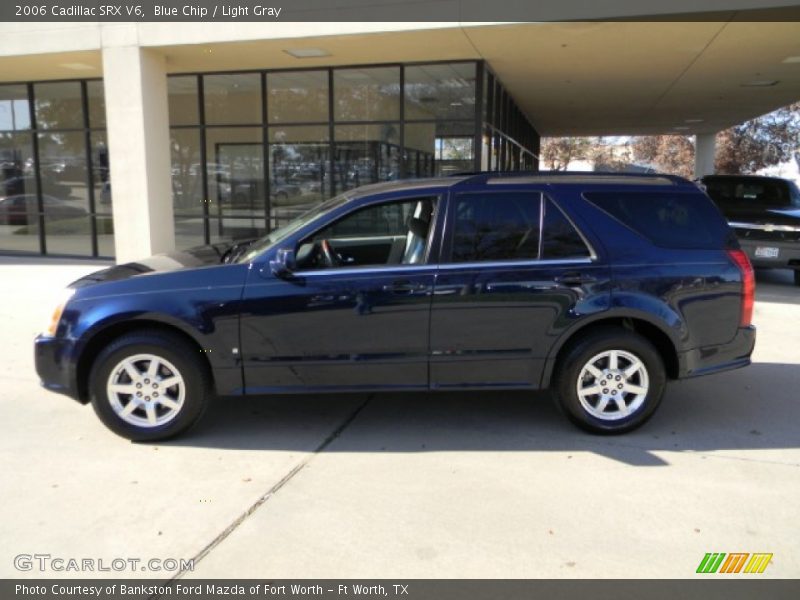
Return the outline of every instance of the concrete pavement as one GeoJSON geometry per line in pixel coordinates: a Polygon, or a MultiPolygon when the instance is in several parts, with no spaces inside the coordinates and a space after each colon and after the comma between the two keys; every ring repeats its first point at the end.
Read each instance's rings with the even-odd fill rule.
{"type": "MultiPolygon", "coordinates": [[[[98,266],[65,261],[4,259],[0,263],[0,377],[1,465],[0,577],[82,576],[86,573],[16,571],[13,557],[26,552],[69,558],[195,559],[194,577],[691,577],[705,552],[772,552],[775,557],[763,576],[800,577],[800,329],[800,291],[785,273],[760,273],[755,319],[760,331],[753,366],[743,370],[670,385],[662,406],[651,422],[635,433],[610,439],[589,436],[571,427],[544,394],[484,393],[268,398],[215,404],[202,424],[188,436],[162,445],[131,444],[105,430],[89,408],[40,389],[32,367],[31,339],[46,323],[59,288],[98,266]]],[[[95,575],[160,576],[167,574],[125,570],[95,575]]]]}

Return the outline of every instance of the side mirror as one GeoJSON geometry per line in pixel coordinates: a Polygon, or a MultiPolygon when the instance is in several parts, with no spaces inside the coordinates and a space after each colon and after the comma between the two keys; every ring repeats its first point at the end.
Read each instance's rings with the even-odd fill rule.
{"type": "Polygon", "coordinates": [[[274,260],[270,261],[270,267],[273,274],[277,277],[285,279],[291,277],[296,267],[295,252],[293,249],[284,248],[278,250],[274,260]]]}

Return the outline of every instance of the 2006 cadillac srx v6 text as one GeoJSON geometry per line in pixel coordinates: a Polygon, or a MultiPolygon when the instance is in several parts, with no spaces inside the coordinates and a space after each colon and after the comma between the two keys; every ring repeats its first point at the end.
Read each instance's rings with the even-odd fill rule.
{"type": "Polygon", "coordinates": [[[70,285],[47,330],[35,340],[36,367],[45,387],[93,405],[98,416],[114,432],[134,440],[159,440],[183,432],[200,419],[211,395],[226,396],[353,391],[551,388],[568,418],[591,432],[627,432],[647,421],[659,404],[667,381],[748,366],[756,335],[751,323],[754,297],[754,273],[734,234],[709,198],[695,185],[679,177],[599,174],[486,174],[375,184],[335,197],[262,239],[228,246],[209,246],[115,266],[82,278],[70,285]]]}

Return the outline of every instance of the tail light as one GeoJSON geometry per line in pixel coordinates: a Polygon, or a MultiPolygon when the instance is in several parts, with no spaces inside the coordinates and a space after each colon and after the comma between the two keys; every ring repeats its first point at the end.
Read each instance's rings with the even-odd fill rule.
{"type": "Polygon", "coordinates": [[[739,269],[741,273],[743,286],[742,295],[742,308],[740,326],[745,327],[751,324],[754,305],[755,291],[755,278],[753,268],[748,257],[745,252],[740,249],[726,251],[728,255],[739,269]]]}

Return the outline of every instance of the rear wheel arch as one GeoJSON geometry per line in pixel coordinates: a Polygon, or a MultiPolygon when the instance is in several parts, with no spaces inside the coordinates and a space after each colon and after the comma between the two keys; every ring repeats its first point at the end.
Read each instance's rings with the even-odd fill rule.
{"type": "Polygon", "coordinates": [[[89,377],[95,361],[102,350],[115,340],[127,334],[143,332],[161,332],[179,337],[196,349],[200,355],[207,371],[207,374],[213,385],[213,370],[207,356],[198,340],[181,328],[161,321],[149,319],[134,319],[108,324],[95,332],[86,342],[77,361],[77,388],[80,402],[85,403],[89,402],[89,377]]]}
{"type": "Polygon", "coordinates": [[[548,388],[552,382],[552,376],[573,346],[589,335],[599,330],[621,329],[637,333],[645,338],[655,347],[662,359],[669,379],[677,379],[679,374],[679,362],[676,344],[667,332],[657,325],[643,318],[625,315],[618,315],[601,318],[590,322],[578,328],[571,331],[561,339],[547,361],[542,379],[542,388],[548,388]]]}

